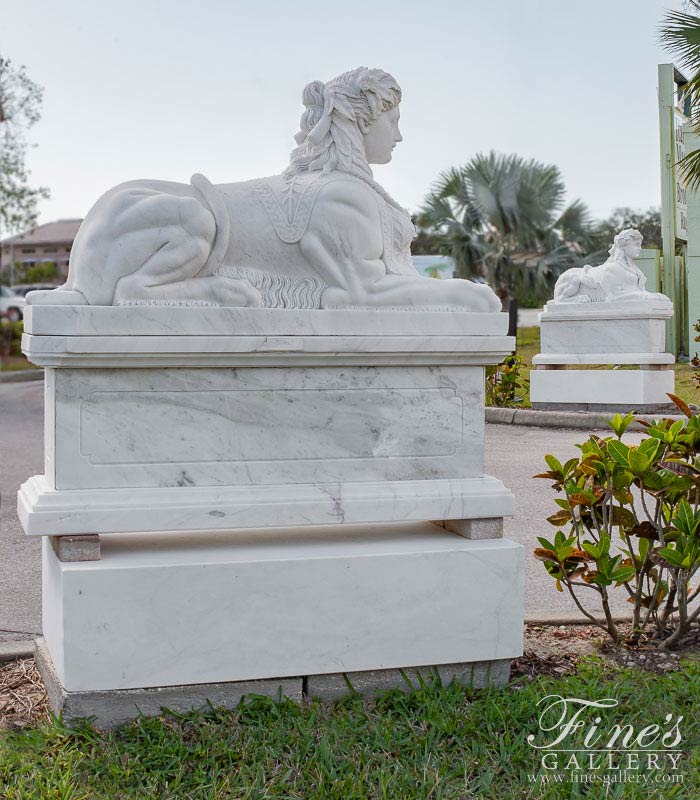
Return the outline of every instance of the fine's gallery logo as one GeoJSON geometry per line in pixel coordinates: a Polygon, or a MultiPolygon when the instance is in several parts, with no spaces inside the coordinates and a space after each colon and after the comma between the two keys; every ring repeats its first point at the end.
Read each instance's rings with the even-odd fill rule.
{"type": "Polygon", "coordinates": [[[540,710],[538,718],[539,732],[527,735],[527,742],[537,754],[541,771],[538,775],[527,776],[531,782],[626,783],[682,783],[684,777],[678,771],[682,753],[681,715],[665,714],[660,721],[647,724],[621,721],[611,722],[609,710],[618,706],[618,701],[612,698],[592,700],[552,694],[544,697],[537,703],[540,710]]]}

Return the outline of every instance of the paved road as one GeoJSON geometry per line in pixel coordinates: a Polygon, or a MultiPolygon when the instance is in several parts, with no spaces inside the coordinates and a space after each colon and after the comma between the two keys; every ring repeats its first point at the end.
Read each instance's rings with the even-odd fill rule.
{"type": "MultiPolygon", "coordinates": [[[[551,537],[555,531],[545,518],[558,510],[554,502],[555,495],[548,480],[532,479],[532,475],[547,470],[544,455],[551,452],[562,462],[581,453],[574,445],[588,438],[584,431],[560,430],[508,425],[486,425],[485,471],[501,479],[514,494],[516,503],[515,515],[505,521],[504,532],[506,536],[521,543],[525,549],[525,597],[526,617],[574,616],[579,619],[580,613],[568,593],[558,593],[551,578],[547,575],[542,564],[532,556],[533,547],[538,547],[537,536],[551,537]]],[[[618,613],[628,615],[631,608],[620,590],[612,608],[618,613]]],[[[624,441],[629,444],[639,443],[642,434],[625,434],[624,441]]],[[[586,607],[600,615],[598,605],[585,603],[586,607]]]]}
{"type": "Polygon", "coordinates": [[[31,475],[43,472],[43,381],[0,384],[0,640],[18,639],[17,632],[35,633],[40,631],[41,599],[40,541],[24,536],[16,512],[16,496],[19,485],[31,475]]]}
{"type": "MultiPolygon", "coordinates": [[[[24,536],[16,514],[16,493],[20,484],[29,476],[43,471],[43,382],[0,384],[0,640],[20,638],[17,633],[29,635],[40,631],[40,549],[38,540],[24,536]]],[[[538,535],[550,535],[553,530],[544,518],[554,512],[553,494],[547,481],[530,478],[544,467],[544,455],[550,451],[562,460],[578,453],[573,445],[584,438],[581,432],[533,428],[505,425],[488,425],[486,436],[486,472],[499,478],[515,493],[517,514],[506,522],[506,535],[524,545],[526,570],[526,612],[529,617],[548,616],[580,616],[567,594],[559,594],[540,563],[530,556],[538,535]]],[[[627,613],[629,605],[621,598],[616,610],[627,613]]],[[[629,442],[639,441],[639,434],[626,437],[629,442]]]]}

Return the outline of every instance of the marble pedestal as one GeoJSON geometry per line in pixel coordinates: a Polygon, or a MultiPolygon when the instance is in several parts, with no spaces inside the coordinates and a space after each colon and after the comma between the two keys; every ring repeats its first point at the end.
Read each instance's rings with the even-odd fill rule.
{"type": "Polygon", "coordinates": [[[248,684],[248,691],[275,694],[280,685],[286,693],[302,692],[304,681],[323,674],[356,673],[506,660],[521,654],[523,573],[522,547],[503,539],[472,541],[427,522],[375,525],[185,534],[124,534],[104,537],[100,561],[62,563],[45,538],[43,560],[43,635],[58,679],[67,694],[206,684],[248,684]]]}
{"type": "Polygon", "coordinates": [[[239,696],[251,682],[270,681],[294,694],[285,681],[319,676],[506,660],[520,654],[523,604],[521,548],[502,539],[502,517],[513,512],[513,495],[483,470],[483,368],[512,350],[506,315],[341,311],[288,312],[266,309],[28,306],[23,347],[30,359],[46,368],[46,473],[28,480],[19,490],[18,509],[26,534],[44,536],[44,658],[60,687],[52,694],[67,712],[71,693],[136,691],[208,684],[218,699],[235,685],[239,696]],[[100,535],[97,549],[79,545],[100,535]]]}
{"type": "Polygon", "coordinates": [[[570,304],[556,304],[549,302],[539,317],[541,328],[541,352],[532,359],[534,368],[530,377],[530,400],[534,409],[586,410],[608,412],[632,410],[650,413],[670,411],[674,409],[667,395],[674,392],[675,378],[672,366],[675,360],[673,355],[665,352],[665,322],[674,315],[671,306],[657,303],[617,302],[570,304]],[[612,369],[576,369],[584,365],[616,367],[612,369]]]}

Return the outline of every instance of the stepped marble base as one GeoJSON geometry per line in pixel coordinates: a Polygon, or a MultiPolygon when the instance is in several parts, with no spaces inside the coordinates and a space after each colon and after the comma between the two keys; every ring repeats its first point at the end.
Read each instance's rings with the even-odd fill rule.
{"type": "Polygon", "coordinates": [[[530,373],[530,396],[532,408],[541,409],[550,408],[577,410],[625,410],[648,411],[653,414],[655,410],[670,408],[667,393],[674,393],[674,373],[672,369],[636,370],[616,370],[536,369],[530,373]]]}
{"type": "Polygon", "coordinates": [[[470,540],[429,522],[374,525],[188,534],[113,535],[102,537],[101,561],[61,562],[45,537],[43,551],[43,632],[59,684],[69,693],[299,678],[305,676],[511,659],[521,654],[523,629],[523,548],[508,539],[470,540]]]}
{"type": "Polygon", "coordinates": [[[45,476],[34,476],[22,485],[18,494],[18,513],[26,534],[48,536],[91,534],[95,532],[120,533],[151,531],[198,531],[244,529],[267,527],[364,523],[382,520],[389,522],[430,519],[438,521],[496,518],[514,514],[514,497],[498,479],[486,475],[477,478],[342,483],[225,487],[181,487],[57,490],[52,488],[45,476]]]}

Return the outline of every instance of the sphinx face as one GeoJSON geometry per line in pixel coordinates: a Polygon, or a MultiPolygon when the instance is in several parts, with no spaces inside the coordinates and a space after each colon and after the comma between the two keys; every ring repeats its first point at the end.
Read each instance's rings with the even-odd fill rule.
{"type": "Polygon", "coordinates": [[[642,236],[638,237],[634,237],[624,246],[624,250],[626,254],[630,259],[634,259],[640,256],[642,249],[642,236]]]}
{"type": "Polygon", "coordinates": [[[398,125],[400,114],[398,105],[383,113],[368,126],[362,134],[365,153],[368,163],[373,164],[381,164],[388,163],[392,157],[392,152],[397,143],[403,140],[398,125]]]}

